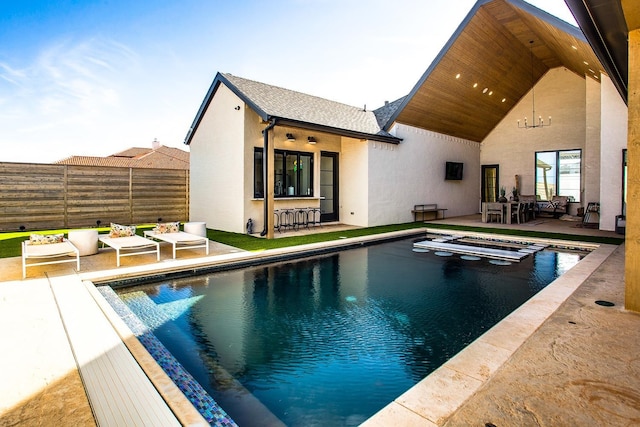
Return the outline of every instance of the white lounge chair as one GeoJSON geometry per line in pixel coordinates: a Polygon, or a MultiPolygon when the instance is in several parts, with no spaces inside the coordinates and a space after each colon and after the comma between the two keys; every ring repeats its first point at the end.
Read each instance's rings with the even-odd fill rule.
{"type": "Polygon", "coordinates": [[[116,250],[117,266],[118,268],[120,265],[120,258],[126,256],[131,256],[156,253],[157,261],[160,261],[160,254],[159,243],[149,239],[137,235],[122,237],[110,237],[106,235],[104,236],[99,236],[99,241],[104,245],[106,245],[116,250]],[[151,250],[144,250],[148,248],[154,248],[151,250]]]}
{"type": "Polygon", "coordinates": [[[66,240],[59,243],[39,244],[34,244],[29,240],[22,241],[22,265],[23,279],[26,278],[26,267],[63,263],[70,262],[75,262],[77,271],[80,271],[80,256],[79,251],[70,241],[66,240]],[[41,260],[47,260],[49,261],[34,262],[26,263],[30,259],[41,260]],[[50,260],[56,258],[64,258],[64,259],[50,260]]]}
{"type": "Polygon", "coordinates": [[[204,248],[207,255],[209,254],[209,242],[208,238],[193,234],[181,231],[172,233],[161,233],[154,231],[145,231],[144,233],[146,237],[152,238],[172,244],[173,255],[173,259],[176,259],[176,250],[187,249],[204,248]]]}

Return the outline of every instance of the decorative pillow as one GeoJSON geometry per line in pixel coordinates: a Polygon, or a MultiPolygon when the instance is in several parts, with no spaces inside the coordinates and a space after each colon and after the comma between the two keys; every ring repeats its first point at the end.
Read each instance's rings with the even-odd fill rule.
{"type": "Polygon", "coordinates": [[[179,222],[157,223],[157,224],[153,231],[160,234],[169,233],[175,233],[179,232],[179,228],[180,222],[178,221],[179,222]]]}
{"type": "Polygon", "coordinates": [[[58,243],[62,243],[64,240],[64,234],[53,234],[49,235],[31,234],[30,237],[30,244],[34,245],[38,245],[58,243]]]}
{"type": "Polygon", "coordinates": [[[118,237],[125,237],[134,236],[136,233],[136,226],[126,226],[114,223],[111,223],[111,227],[109,237],[115,238],[118,237]]]}

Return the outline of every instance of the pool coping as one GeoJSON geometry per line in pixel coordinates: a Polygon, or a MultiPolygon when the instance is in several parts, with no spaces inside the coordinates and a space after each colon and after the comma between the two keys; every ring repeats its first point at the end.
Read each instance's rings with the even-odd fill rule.
{"type": "MultiPolygon", "coordinates": [[[[362,427],[380,427],[398,423],[404,426],[434,427],[443,425],[462,405],[488,382],[491,378],[533,334],[616,249],[616,245],[600,244],[575,266],[535,295],[517,309],[462,350],[452,358],[362,424],[362,427]]],[[[546,242],[556,244],[555,240],[546,240],[546,242]]]]}
{"type": "MultiPolygon", "coordinates": [[[[562,247],[587,249],[591,251],[580,263],[554,281],[444,364],[363,423],[364,427],[383,426],[400,423],[407,426],[440,426],[497,372],[500,368],[515,352],[557,309],[613,252],[617,246],[613,245],[505,235],[490,233],[450,231],[425,227],[389,233],[365,236],[256,252],[243,251],[194,259],[172,260],[161,265],[154,264],[84,273],[79,273],[82,279],[92,284],[134,280],[150,276],[166,276],[207,272],[213,269],[233,269],[247,266],[317,255],[379,242],[429,234],[457,235],[504,241],[543,243],[562,247]]],[[[142,358],[139,362],[144,370],[161,369],[153,359],[142,358]]],[[[165,379],[157,387],[164,390],[172,389],[165,379]]],[[[126,341],[138,340],[126,331],[126,341]]]]}

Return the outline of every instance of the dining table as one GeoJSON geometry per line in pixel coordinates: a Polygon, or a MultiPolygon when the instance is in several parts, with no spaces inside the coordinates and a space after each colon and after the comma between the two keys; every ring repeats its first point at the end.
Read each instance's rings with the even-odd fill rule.
{"type": "MultiPolygon", "coordinates": [[[[502,223],[511,224],[512,216],[512,211],[517,208],[519,202],[513,201],[509,201],[507,202],[500,202],[503,206],[503,219],[502,223]]],[[[487,222],[487,202],[482,202],[482,222],[485,223],[487,222]]]]}

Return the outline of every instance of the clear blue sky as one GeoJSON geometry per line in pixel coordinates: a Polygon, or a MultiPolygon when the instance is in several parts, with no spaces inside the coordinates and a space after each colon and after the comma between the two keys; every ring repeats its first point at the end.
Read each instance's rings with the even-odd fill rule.
{"type": "MultiPolygon", "coordinates": [[[[472,7],[476,0],[302,0],[244,1],[204,0],[2,0],[0,8],[0,161],[49,163],[73,155],[107,156],[130,147],[150,147],[155,137],[165,145],[189,150],[182,142],[216,72],[224,72],[353,105],[376,108],[409,92],[472,7]]],[[[532,4],[576,26],[563,0],[530,0],[532,4]]]]}

